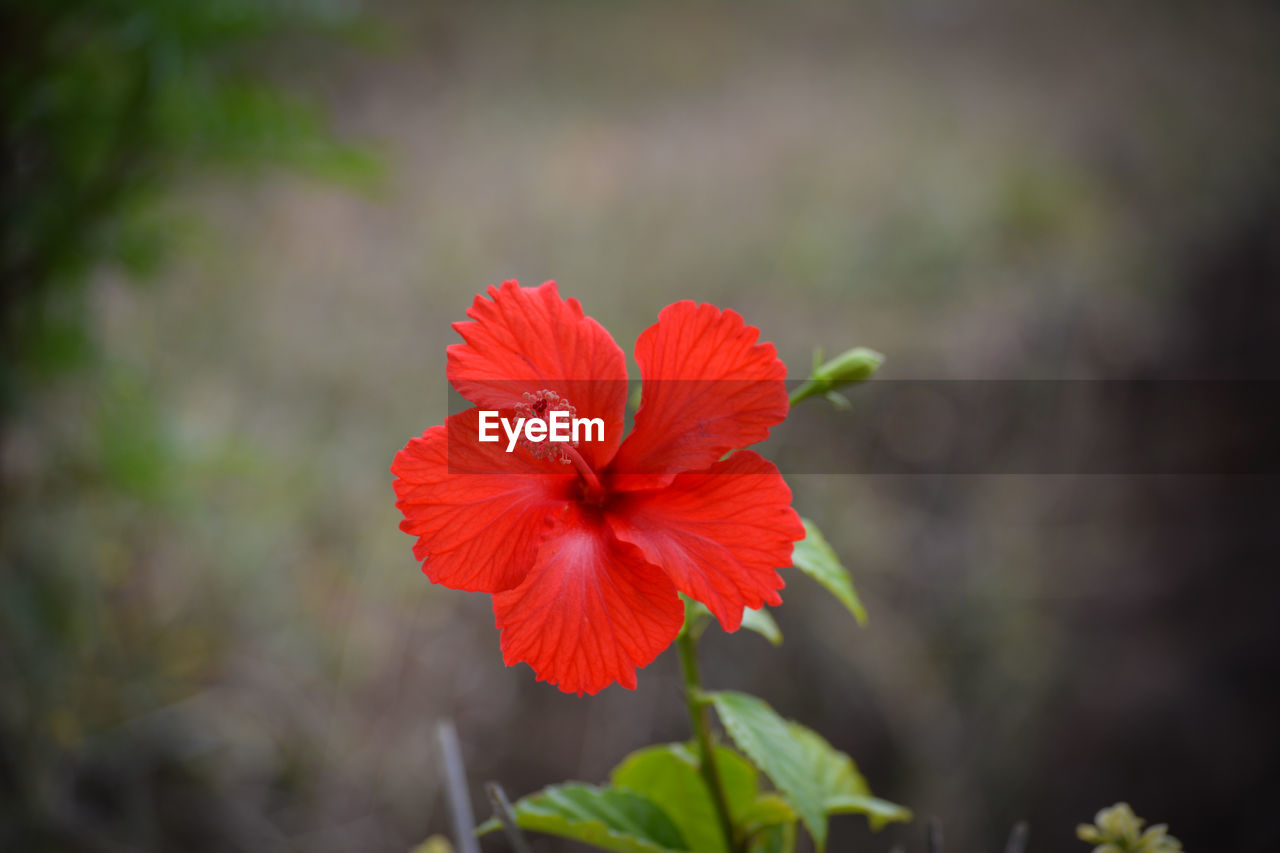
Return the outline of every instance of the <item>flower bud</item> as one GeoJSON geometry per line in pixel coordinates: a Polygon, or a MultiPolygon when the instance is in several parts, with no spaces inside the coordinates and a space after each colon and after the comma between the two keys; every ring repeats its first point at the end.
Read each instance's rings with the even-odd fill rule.
{"type": "Polygon", "coordinates": [[[814,379],[830,384],[826,390],[833,390],[839,387],[868,379],[879,367],[885,358],[882,354],[866,348],[856,347],[818,366],[814,373],[814,379]]]}
{"type": "Polygon", "coordinates": [[[864,381],[874,374],[884,360],[883,355],[867,348],[855,347],[830,360],[815,366],[812,377],[796,391],[791,400],[792,405],[811,396],[823,395],[843,399],[840,395],[833,393],[840,387],[864,381]]]}

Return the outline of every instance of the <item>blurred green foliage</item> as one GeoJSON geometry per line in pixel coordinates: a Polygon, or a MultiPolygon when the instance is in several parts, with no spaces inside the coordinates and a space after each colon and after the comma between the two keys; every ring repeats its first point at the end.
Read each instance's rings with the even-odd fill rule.
{"type": "Polygon", "coordinates": [[[366,30],[349,4],[272,0],[61,0],[10,0],[0,12],[0,90],[4,127],[0,161],[0,179],[5,187],[0,215],[0,272],[4,285],[0,316],[4,361],[0,379],[0,406],[11,411],[27,384],[84,361],[91,348],[86,332],[85,280],[100,264],[116,265],[135,277],[154,273],[174,230],[154,205],[163,189],[194,166],[252,167],[273,162],[340,179],[365,180],[376,174],[376,162],[367,151],[334,141],[308,101],[270,82],[268,42],[278,51],[281,38],[360,37],[366,30]]]}
{"type": "Polygon", "coordinates": [[[131,733],[127,723],[143,711],[180,700],[217,664],[216,607],[192,617],[180,600],[163,615],[155,610],[164,585],[154,575],[154,560],[167,541],[193,539],[202,533],[181,510],[190,503],[190,479],[208,479],[237,466],[234,447],[198,454],[178,445],[169,413],[155,400],[147,374],[96,351],[90,281],[99,270],[116,270],[135,283],[154,276],[180,232],[165,194],[189,175],[243,174],[271,164],[360,185],[376,179],[379,163],[367,150],[337,141],[306,96],[272,82],[293,41],[360,39],[367,28],[350,4],[251,0],[7,0],[0,9],[0,102],[4,106],[0,148],[0,445],[4,458],[0,520],[0,698],[0,848],[33,850],[215,848],[228,846],[240,830],[219,815],[213,780],[185,760],[181,736],[131,733]]]}

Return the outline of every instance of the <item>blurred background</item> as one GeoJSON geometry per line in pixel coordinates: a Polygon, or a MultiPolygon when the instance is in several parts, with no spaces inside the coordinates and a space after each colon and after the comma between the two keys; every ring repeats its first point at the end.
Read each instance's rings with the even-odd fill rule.
{"type": "MultiPolygon", "coordinates": [[[[802,379],[814,347],[880,349],[885,379],[1278,378],[1280,295],[1280,11],[1264,3],[872,2],[584,4],[200,0],[12,0],[3,5],[3,356],[0,397],[0,848],[16,850],[405,850],[448,825],[433,729],[443,717],[456,721],[480,815],[483,780],[499,779],[514,797],[568,777],[598,782],[629,749],[688,736],[673,652],[647,667],[634,694],[614,686],[593,699],[567,696],[502,663],[488,598],[430,586],[398,529],[388,465],[402,444],[446,415],[445,348],[475,293],[508,277],[531,285],[553,277],[628,349],[666,303],[688,297],[740,310],[802,379]]],[[[872,618],[863,629],[809,580],[792,573],[778,616],[786,644],[708,632],[702,665],[708,685],[754,691],[852,754],[878,794],[940,819],[949,850],[1000,850],[1015,820],[1031,822],[1031,850],[1085,850],[1073,827],[1120,798],[1197,850],[1277,850],[1280,783],[1278,484],[1274,477],[798,475],[789,477],[798,511],[818,522],[850,568],[872,618]]],[[[835,820],[831,850],[923,850],[922,824],[871,833],[848,816],[835,820]]],[[[1141,441],[1185,426],[1118,417],[1114,427],[1141,441]]]]}

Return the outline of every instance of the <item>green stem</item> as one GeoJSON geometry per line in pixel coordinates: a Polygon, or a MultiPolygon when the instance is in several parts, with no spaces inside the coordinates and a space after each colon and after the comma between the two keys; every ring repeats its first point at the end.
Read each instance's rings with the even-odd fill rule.
{"type": "Polygon", "coordinates": [[[709,720],[705,701],[702,695],[695,640],[688,631],[681,633],[677,640],[684,683],[686,702],[698,749],[700,771],[712,795],[727,850],[733,853],[739,853],[740,849],[736,839],[727,799],[715,760],[709,720]]]}
{"type": "Polygon", "coordinates": [[[820,393],[817,383],[812,380],[808,380],[793,393],[789,398],[789,407],[793,407],[803,400],[820,393]]]}

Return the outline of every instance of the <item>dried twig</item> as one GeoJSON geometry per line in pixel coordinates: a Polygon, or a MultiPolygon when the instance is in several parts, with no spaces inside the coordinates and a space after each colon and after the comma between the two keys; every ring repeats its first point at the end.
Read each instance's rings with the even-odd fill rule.
{"type": "Polygon", "coordinates": [[[515,853],[531,853],[531,849],[519,829],[518,822],[511,805],[501,785],[495,781],[486,782],[485,790],[494,809],[495,815],[502,825],[508,840],[515,853]]]}
{"type": "Polygon", "coordinates": [[[475,823],[458,736],[451,721],[446,720],[439,723],[437,733],[444,764],[447,794],[457,850],[461,853],[481,853],[475,834],[475,823]]]}

